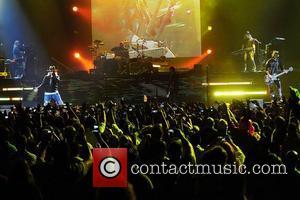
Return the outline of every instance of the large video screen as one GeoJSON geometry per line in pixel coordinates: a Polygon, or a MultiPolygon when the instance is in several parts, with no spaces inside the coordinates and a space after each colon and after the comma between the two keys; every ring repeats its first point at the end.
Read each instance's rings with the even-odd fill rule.
{"type": "Polygon", "coordinates": [[[191,57],[199,55],[201,52],[200,0],[92,0],[92,31],[93,41],[102,41],[100,51],[107,52],[111,52],[112,49],[121,45],[129,50],[129,54],[131,58],[139,56],[144,56],[159,57],[164,56],[168,58],[179,57],[191,57]]]}

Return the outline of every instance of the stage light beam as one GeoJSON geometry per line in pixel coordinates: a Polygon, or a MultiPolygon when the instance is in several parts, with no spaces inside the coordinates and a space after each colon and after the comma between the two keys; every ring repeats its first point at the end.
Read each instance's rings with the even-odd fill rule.
{"type": "Polygon", "coordinates": [[[241,96],[256,95],[267,95],[267,91],[216,91],[218,92],[214,92],[214,96],[218,97],[223,96],[231,96],[229,97],[236,96],[241,96]]]}
{"type": "Polygon", "coordinates": [[[202,83],[202,86],[209,86],[207,85],[212,86],[220,86],[235,85],[251,85],[254,83],[250,82],[211,82],[209,83],[202,83]]]}
{"type": "Polygon", "coordinates": [[[73,57],[75,58],[76,62],[80,63],[81,68],[86,71],[89,71],[90,68],[93,67],[93,61],[89,58],[84,55],[82,55],[79,51],[75,51],[74,53],[73,51],[73,57]]]}
{"type": "Polygon", "coordinates": [[[191,67],[198,63],[200,63],[205,59],[210,56],[211,53],[212,55],[213,51],[212,49],[207,49],[207,50],[203,52],[204,53],[184,63],[185,66],[191,67]]]}

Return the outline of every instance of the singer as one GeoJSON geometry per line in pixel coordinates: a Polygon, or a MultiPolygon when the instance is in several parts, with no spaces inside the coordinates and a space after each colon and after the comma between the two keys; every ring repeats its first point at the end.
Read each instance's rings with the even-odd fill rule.
{"type": "Polygon", "coordinates": [[[256,43],[258,40],[252,37],[252,36],[249,31],[246,31],[245,35],[244,36],[244,41],[242,47],[244,53],[243,57],[244,63],[244,72],[246,72],[249,70],[248,68],[249,62],[252,66],[252,71],[255,72],[256,72],[255,54],[256,50],[256,43]]]}
{"type": "Polygon", "coordinates": [[[63,102],[60,95],[58,91],[58,87],[60,79],[60,78],[57,71],[55,66],[50,66],[48,72],[44,77],[42,82],[39,86],[35,88],[35,92],[37,92],[40,87],[45,87],[44,98],[44,106],[45,106],[49,103],[54,103],[57,105],[63,105],[63,102]]]}

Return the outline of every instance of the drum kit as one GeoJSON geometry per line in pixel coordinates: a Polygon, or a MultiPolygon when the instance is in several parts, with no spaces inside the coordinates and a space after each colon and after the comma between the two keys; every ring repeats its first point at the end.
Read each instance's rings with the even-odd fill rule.
{"type": "Polygon", "coordinates": [[[88,50],[92,53],[94,59],[95,58],[99,56],[100,48],[100,47],[104,45],[104,44],[105,43],[100,40],[94,40],[92,45],[90,46],[88,46],[88,50]]]}
{"type": "Polygon", "coordinates": [[[117,46],[111,49],[111,52],[104,51],[101,47],[105,44],[100,40],[95,40],[92,45],[88,47],[89,50],[92,54],[94,62],[94,70],[108,70],[105,68],[116,68],[111,66],[113,65],[118,65],[118,71],[125,71],[120,69],[128,68],[129,70],[138,67],[131,67],[134,66],[144,66],[144,63],[148,63],[152,58],[171,57],[175,57],[175,55],[166,47],[164,42],[145,39],[139,37],[134,35],[130,41],[125,40],[120,42],[120,46],[117,46]],[[110,65],[109,67],[106,65],[110,65]]]}

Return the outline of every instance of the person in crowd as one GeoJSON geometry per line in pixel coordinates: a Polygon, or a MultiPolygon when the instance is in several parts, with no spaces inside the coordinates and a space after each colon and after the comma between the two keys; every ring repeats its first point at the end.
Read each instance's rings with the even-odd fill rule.
{"type": "MultiPolygon", "coordinates": [[[[224,198],[229,199],[252,199],[284,197],[286,191],[284,187],[288,181],[276,181],[279,175],[245,176],[239,171],[235,174],[225,175],[214,173],[210,175],[206,174],[134,174],[128,170],[128,188],[92,188],[92,168],[93,160],[91,151],[95,148],[128,148],[128,168],[135,164],[172,164],[176,166],[202,164],[223,166],[230,165],[236,168],[245,165],[247,169],[256,164],[285,164],[288,177],[299,177],[299,119],[295,112],[291,111],[296,103],[278,105],[272,104],[256,112],[251,111],[244,102],[234,101],[230,105],[216,104],[214,109],[202,103],[193,103],[163,102],[155,98],[149,98],[149,101],[139,104],[129,104],[123,99],[119,102],[108,101],[103,103],[74,106],[68,103],[64,107],[57,104],[36,107],[30,109],[19,106],[8,112],[0,113],[0,185],[6,193],[0,193],[0,198],[7,194],[17,198],[24,197],[31,199],[114,199],[180,199],[183,195],[187,199],[216,199],[224,198]],[[292,113],[289,117],[285,118],[288,112],[292,113]]],[[[290,189],[294,187],[289,183],[290,189]]]]}

